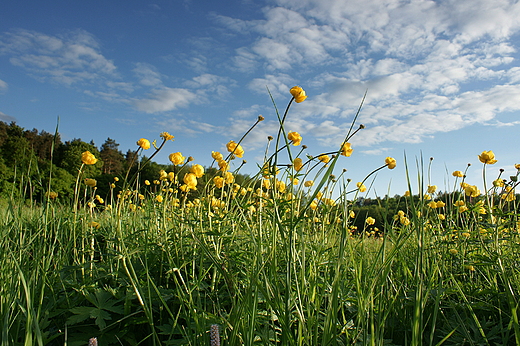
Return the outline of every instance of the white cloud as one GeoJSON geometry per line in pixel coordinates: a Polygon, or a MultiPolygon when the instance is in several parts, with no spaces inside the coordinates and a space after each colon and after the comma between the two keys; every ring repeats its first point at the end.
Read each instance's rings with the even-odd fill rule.
{"type": "Polygon", "coordinates": [[[0,121],[2,121],[8,123],[16,121],[17,120],[13,117],[6,114],[2,112],[0,112],[0,121]]]}
{"type": "Polygon", "coordinates": [[[8,89],[8,85],[7,82],[4,81],[0,79],[0,92],[5,91],[8,89]]]}
{"type": "Polygon", "coordinates": [[[112,78],[116,76],[116,68],[112,61],[106,58],[101,54],[99,44],[93,36],[85,31],[79,30],[56,36],[51,36],[29,30],[17,30],[0,35],[0,54],[7,54],[11,55],[10,62],[14,65],[25,69],[37,78],[50,79],[56,82],[69,85],[108,77],[112,78]]]}
{"type": "Polygon", "coordinates": [[[138,110],[148,113],[164,112],[174,110],[180,107],[186,107],[197,98],[196,94],[186,89],[178,88],[164,88],[152,90],[148,97],[148,98],[132,100],[138,110]]]}
{"type": "Polygon", "coordinates": [[[140,84],[147,86],[154,87],[161,86],[163,83],[160,74],[155,67],[150,64],[144,63],[136,63],[136,67],[132,70],[136,76],[139,80],[140,84]]]}

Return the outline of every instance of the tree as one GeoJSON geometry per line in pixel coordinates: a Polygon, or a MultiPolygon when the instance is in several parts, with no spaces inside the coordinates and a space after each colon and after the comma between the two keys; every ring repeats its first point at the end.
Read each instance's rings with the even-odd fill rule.
{"type": "Polygon", "coordinates": [[[83,152],[90,151],[98,160],[96,164],[92,165],[85,165],[83,168],[84,175],[90,177],[95,177],[100,174],[103,163],[99,151],[93,144],[84,142],[80,139],[73,139],[75,140],[64,142],[66,143],[60,146],[58,154],[58,166],[64,169],[74,176],[77,176],[79,170],[82,165],[81,156],[83,152]]]}
{"type": "Polygon", "coordinates": [[[125,156],[118,150],[119,144],[114,140],[108,137],[105,142],[101,147],[100,156],[103,161],[102,174],[118,175],[123,172],[125,156]]]}

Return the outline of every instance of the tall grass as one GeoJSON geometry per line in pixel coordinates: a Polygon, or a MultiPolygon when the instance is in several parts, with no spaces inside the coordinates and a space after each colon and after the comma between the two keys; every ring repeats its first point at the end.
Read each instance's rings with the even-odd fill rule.
{"type": "MultiPolygon", "coordinates": [[[[302,100],[297,92],[281,115],[275,107],[280,126],[277,138],[270,139],[258,174],[239,185],[232,181],[241,165],[237,163],[243,138],[238,140],[226,158],[219,158],[217,176],[199,178],[197,186],[198,198],[193,197],[193,181],[178,181],[179,174],[191,168],[186,162],[176,166],[174,174],[162,173],[153,184],[144,186],[137,175],[114,183],[110,196],[97,197],[95,187],[83,185],[84,176],[80,168],[73,206],[48,196],[41,204],[27,204],[14,197],[1,201],[0,216],[0,304],[2,345],[84,345],[95,336],[100,345],[291,345],[495,345],[520,344],[520,330],[518,322],[519,262],[519,221],[515,196],[516,176],[477,193],[459,177],[451,194],[440,194],[430,187],[431,181],[441,179],[424,172],[424,162],[417,160],[417,183],[412,177],[412,169],[405,160],[410,194],[401,198],[406,208],[392,212],[389,199],[380,201],[383,212],[379,230],[367,219],[362,229],[356,229],[356,201],[365,185],[352,187],[344,172],[334,177],[338,164],[349,165],[343,147],[364,126],[354,126],[357,115],[343,143],[333,152],[311,154],[295,144],[299,135],[286,131],[285,120],[294,101],[302,100]],[[223,162],[236,169],[230,173],[223,162]]],[[[389,160],[367,174],[367,178],[380,169],[391,168],[389,160]]],[[[164,148],[167,138],[154,152],[164,148]]],[[[259,117],[250,131],[261,121],[259,117]]]]}

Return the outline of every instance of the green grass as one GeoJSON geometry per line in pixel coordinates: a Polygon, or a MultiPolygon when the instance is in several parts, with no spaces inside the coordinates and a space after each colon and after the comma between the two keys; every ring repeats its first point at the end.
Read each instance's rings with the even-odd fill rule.
{"type": "MultiPolygon", "coordinates": [[[[402,198],[403,211],[392,210],[390,199],[381,201],[378,229],[351,215],[359,192],[344,175],[331,176],[341,151],[332,153],[328,164],[292,151],[283,124],[292,100],[280,120],[279,137],[273,140],[274,154],[266,154],[263,170],[238,186],[231,182],[219,189],[210,177],[197,187],[198,198],[183,190],[182,183],[164,177],[149,186],[137,186],[134,179],[119,181],[101,203],[94,189],[81,183],[85,177],[79,172],[74,203],[48,198],[37,204],[13,197],[0,199],[0,309],[2,345],[85,345],[92,336],[102,345],[210,345],[210,328],[218,324],[221,345],[506,345],[520,344],[518,312],[520,285],[520,254],[519,221],[516,200],[506,201],[504,192],[507,186],[517,187],[513,178],[503,186],[494,186],[471,198],[457,182],[453,191],[447,194],[428,193],[421,162],[418,166],[418,183],[408,183],[416,195],[402,198]],[[284,161],[286,152],[290,163],[300,156],[304,167],[298,172],[284,161]],[[431,200],[445,202],[442,206],[432,208],[431,200]],[[306,180],[314,180],[314,187],[303,187],[306,180]],[[291,184],[294,178],[301,180],[298,185],[291,184]]],[[[357,132],[352,126],[345,143],[357,132]]],[[[367,175],[387,167],[386,163],[367,175]]]]}

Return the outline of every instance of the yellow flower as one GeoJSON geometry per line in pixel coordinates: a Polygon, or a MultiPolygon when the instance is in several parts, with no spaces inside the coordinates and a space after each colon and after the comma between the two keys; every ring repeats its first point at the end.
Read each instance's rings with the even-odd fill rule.
{"type": "Polygon", "coordinates": [[[145,139],[146,138],[141,138],[141,139],[137,141],[137,145],[142,148],[142,149],[147,150],[150,148],[150,144],[149,140],[145,139]]]}
{"type": "Polygon", "coordinates": [[[204,174],[204,167],[198,163],[190,168],[190,172],[194,174],[197,178],[201,178],[204,174]]]}
{"type": "Polygon", "coordinates": [[[101,225],[97,222],[93,221],[89,223],[89,226],[93,228],[98,229],[100,226],[101,225]]]}
{"type": "Polygon", "coordinates": [[[305,181],[304,184],[305,187],[312,187],[314,184],[315,183],[311,180],[307,180],[309,181],[305,181]]]}
{"type": "Polygon", "coordinates": [[[366,224],[370,225],[374,225],[376,220],[375,219],[371,217],[367,217],[365,221],[366,223],[366,224]]]}
{"type": "Polygon", "coordinates": [[[301,135],[297,132],[289,132],[288,135],[288,139],[292,142],[294,146],[297,146],[301,144],[302,139],[301,135]]]}
{"type": "Polygon", "coordinates": [[[262,185],[265,189],[269,190],[271,188],[271,184],[270,180],[263,179],[265,180],[262,181],[262,185]]]}
{"type": "Polygon", "coordinates": [[[157,198],[155,198],[157,202],[162,203],[163,201],[163,196],[159,195],[157,196],[155,197],[157,198]]]}
{"type": "Polygon", "coordinates": [[[196,190],[197,182],[197,178],[195,174],[193,173],[189,173],[184,176],[183,181],[188,187],[189,189],[196,190]]]}
{"type": "Polygon", "coordinates": [[[220,171],[225,172],[229,169],[229,164],[225,160],[222,160],[218,161],[218,164],[220,171]]]}
{"type": "Polygon", "coordinates": [[[175,152],[177,153],[171,153],[169,156],[169,160],[175,165],[180,165],[184,163],[185,157],[179,152],[175,152]]]}
{"type": "Polygon", "coordinates": [[[173,140],[174,136],[170,134],[167,132],[162,132],[161,134],[160,132],[160,137],[163,138],[164,141],[173,140]]]}
{"type": "Polygon", "coordinates": [[[445,206],[445,203],[442,201],[437,201],[437,208],[441,208],[445,206]]]}
{"type": "Polygon", "coordinates": [[[497,161],[493,152],[494,151],[483,151],[478,157],[481,162],[485,164],[495,164],[497,161]]]}
{"type": "Polygon", "coordinates": [[[93,154],[88,151],[86,151],[82,153],[81,159],[83,163],[87,165],[91,165],[95,164],[98,160],[97,159],[93,154]]]}
{"type": "Polygon", "coordinates": [[[505,184],[504,180],[499,178],[493,181],[493,186],[498,187],[503,187],[505,184]]]}
{"type": "Polygon", "coordinates": [[[169,181],[173,181],[175,180],[175,176],[174,172],[168,172],[167,176],[169,181]]]}
{"type": "Polygon", "coordinates": [[[307,97],[305,91],[299,86],[295,86],[290,89],[291,96],[292,94],[293,98],[294,96],[295,102],[300,103],[304,101],[307,97]]]}
{"type": "Polygon", "coordinates": [[[225,172],[224,175],[224,180],[226,184],[230,184],[234,183],[235,179],[232,173],[230,172],[225,172]]]}
{"type": "Polygon", "coordinates": [[[318,202],[315,200],[313,200],[310,205],[310,207],[312,210],[316,210],[318,206],[318,202]]]}
{"type": "Polygon", "coordinates": [[[464,174],[460,171],[456,170],[458,171],[455,171],[451,174],[455,177],[464,177],[464,174]]]}
{"type": "Polygon", "coordinates": [[[351,210],[349,213],[349,217],[351,218],[355,218],[355,212],[351,210]]]}
{"type": "Polygon", "coordinates": [[[406,190],[408,191],[405,191],[404,195],[405,197],[409,197],[410,195],[410,191],[406,190]]]}
{"type": "Polygon", "coordinates": [[[361,183],[363,182],[358,182],[356,185],[359,190],[359,192],[365,192],[367,189],[365,185],[363,184],[361,183]]]}
{"type": "Polygon", "coordinates": [[[244,151],[242,147],[238,144],[231,140],[231,141],[227,143],[226,147],[227,147],[228,152],[233,153],[236,157],[241,158],[243,157],[244,151]]]}
{"type": "Polygon", "coordinates": [[[429,207],[434,209],[437,208],[437,203],[434,201],[432,201],[428,203],[428,205],[429,207]]]}
{"type": "Polygon", "coordinates": [[[217,188],[222,188],[224,185],[224,178],[223,178],[219,176],[215,176],[213,179],[213,181],[217,188]]]}
{"type": "Polygon", "coordinates": [[[323,154],[319,156],[318,155],[318,159],[322,162],[326,164],[327,163],[330,161],[330,157],[327,155],[323,154]]]}
{"type": "Polygon", "coordinates": [[[353,149],[351,148],[351,144],[347,142],[348,143],[344,143],[341,148],[341,155],[345,156],[346,157],[350,157],[352,155],[353,149]]]}
{"type": "Polygon", "coordinates": [[[520,170],[520,164],[516,164],[514,165],[515,169],[520,170]]]}
{"type": "Polygon", "coordinates": [[[282,192],[282,193],[285,192],[286,188],[286,186],[285,182],[278,180],[277,181],[275,186],[277,191],[282,192]]]}
{"type": "Polygon", "coordinates": [[[396,166],[396,161],[395,159],[391,157],[387,157],[385,160],[385,162],[388,168],[390,169],[394,169],[396,166]]]}
{"type": "Polygon", "coordinates": [[[448,251],[453,255],[454,255],[458,254],[458,250],[453,248],[448,251]]]}
{"type": "Polygon", "coordinates": [[[323,203],[328,206],[332,207],[336,205],[336,202],[332,199],[328,198],[324,198],[326,199],[323,199],[323,203]]]}
{"type": "Polygon", "coordinates": [[[507,186],[504,193],[502,193],[501,198],[509,202],[514,201],[516,198],[514,189],[513,189],[509,186],[507,186]]]}
{"type": "Polygon", "coordinates": [[[435,193],[435,192],[437,188],[437,186],[435,185],[428,185],[427,192],[431,194],[435,193]]]}
{"type": "Polygon", "coordinates": [[[293,178],[292,181],[293,186],[294,185],[298,185],[299,183],[299,179],[297,178],[293,178]]]}
{"type": "Polygon", "coordinates": [[[462,200],[459,200],[454,203],[456,206],[464,206],[465,204],[466,203],[462,200]]]}
{"type": "Polygon", "coordinates": [[[400,223],[405,226],[409,225],[410,224],[410,220],[405,216],[401,216],[399,219],[400,223]]]}
{"type": "Polygon", "coordinates": [[[478,186],[473,185],[469,185],[464,189],[466,195],[472,197],[476,197],[480,195],[480,190],[476,187],[478,186]]]}
{"type": "Polygon", "coordinates": [[[293,166],[296,171],[300,171],[301,170],[303,166],[302,159],[300,158],[295,158],[293,162],[293,166]]]}
{"type": "Polygon", "coordinates": [[[212,151],[212,155],[211,153],[212,158],[218,162],[219,161],[223,160],[223,155],[219,152],[212,151]]]}
{"type": "Polygon", "coordinates": [[[463,205],[459,207],[458,210],[461,214],[462,213],[468,210],[468,207],[464,205],[463,205]]]}
{"type": "Polygon", "coordinates": [[[98,182],[94,179],[87,178],[86,180],[85,178],[85,184],[88,186],[92,187],[96,187],[97,183],[98,182]]]}
{"type": "Polygon", "coordinates": [[[46,196],[51,199],[56,199],[58,197],[58,193],[53,191],[48,191],[47,193],[46,191],[46,196]]]}

